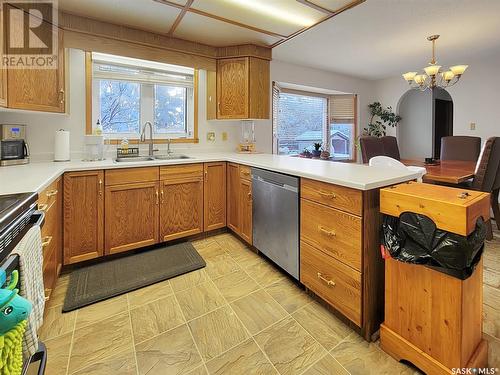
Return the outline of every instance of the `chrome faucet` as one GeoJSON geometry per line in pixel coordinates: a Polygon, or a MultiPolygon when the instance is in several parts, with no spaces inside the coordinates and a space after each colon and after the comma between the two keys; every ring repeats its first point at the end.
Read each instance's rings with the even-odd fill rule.
{"type": "Polygon", "coordinates": [[[169,157],[172,153],[171,148],[170,150],[171,140],[169,137],[166,141],[167,143],[167,155],[169,155],[169,157]]]}
{"type": "Polygon", "coordinates": [[[155,150],[154,149],[153,130],[152,124],[149,120],[143,125],[140,136],[140,141],[142,142],[146,142],[146,134],[145,136],[146,130],[146,126],[149,126],[150,133],[149,146],[149,151],[148,156],[152,157],[155,150]]]}

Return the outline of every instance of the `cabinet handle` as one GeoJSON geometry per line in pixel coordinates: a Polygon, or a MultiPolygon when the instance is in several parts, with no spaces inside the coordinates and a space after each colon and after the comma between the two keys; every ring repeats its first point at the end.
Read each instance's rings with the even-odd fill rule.
{"type": "Polygon", "coordinates": [[[99,179],[98,183],[99,187],[99,196],[102,196],[102,186],[103,182],[102,179],[99,179]]]}
{"type": "Polygon", "coordinates": [[[52,236],[45,236],[44,238],[43,236],[42,243],[42,248],[44,248],[48,246],[51,242],[53,238],[52,236]]]}
{"type": "Polygon", "coordinates": [[[324,227],[320,225],[318,227],[319,231],[320,231],[325,234],[329,236],[336,236],[336,234],[333,230],[329,230],[324,227]]]}
{"type": "Polygon", "coordinates": [[[63,104],[65,100],[65,92],[62,88],[59,93],[60,97],[60,103],[63,104]]]}
{"type": "Polygon", "coordinates": [[[321,190],[318,190],[318,193],[323,196],[329,198],[336,198],[336,194],[334,193],[329,192],[325,192],[321,190]]]}
{"type": "Polygon", "coordinates": [[[47,190],[46,195],[47,197],[51,197],[56,195],[58,194],[58,190],[56,189],[48,191],[47,190]]]}
{"type": "Polygon", "coordinates": [[[48,207],[48,204],[39,204],[38,206],[38,210],[43,212],[47,212],[46,211],[48,207]]]}
{"type": "Polygon", "coordinates": [[[164,204],[164,193],[163,188],[160,192],[161,196],[161,204],[164,204]]]}
{"type": "Polygon", "coordinates": [[[156,199],[156,205],[159,205],[159,191],[157,190],[155,191],[156,199]]]}
{"type": "Polygon", "coordinates": [[[252,193],[250,192],[246,195],[248,195],[248,199],[249,201],[252,200],[252,193]]]}
{"type": "Polygon", "coordinates": [[[47,301],[50,299],[51,291],[51,289],[45,288],[44,291],[44,300],[47,301]]]}
{"type": "Polygon", "coordinates": [[[218,113],[220,114],[220,100],[217,104],[218,113]]]}
{"type": "Polygon", "coordinates": [[[319,272],[317,274],[317,278],[324,282],[326,284],[331,287],[335,286],[337,284],[332,280],[330,280],[326,278],[319,272]]]}
{"type": "Polygon", "coordinates": [[[208,171],[203,172],[205,173],[205,181],[208,181],[208,171]]]}

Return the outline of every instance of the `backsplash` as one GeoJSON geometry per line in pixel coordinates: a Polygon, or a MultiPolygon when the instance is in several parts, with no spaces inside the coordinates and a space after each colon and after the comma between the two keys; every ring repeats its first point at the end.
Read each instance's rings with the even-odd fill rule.
{"type": "MultiPolygon", "coordinates": [[[[70,130],[70,137],[71,159],[83,159],[84,149],[85,121],[85,56],[83,51],[71,49],[69,55],[70,62],[69,77],[69,103],[68,114],[59,114],[25,111],[0,109],[0,124],[27,124],[27,140],[29,145],[32,161],[47,161],[53,159],[54,147],[54,139],[56,130],[61,129],[70,130]]],[[[199,73],[199,85],[198,128],[199,144],[172,144],[171,149],[176,150],[216,151],[235,151],[240,138],[241,127],[239,121],[206,121],[206,74],[202,69],[199,73]],[[216,132],[216,140],[212,142],[207,140],[207,132],[216,132]],[[227,132],[227,141],[222,141],[222,132],[227,132]]],[[[109,144],[107,157],[116,155],[116,146],[109,144]]],[[[167,144],[154,145],[161,151],[166,150],[167,144]]],[[[148,145],[140,145],[141,151],[147,152],[148,145]]]]}

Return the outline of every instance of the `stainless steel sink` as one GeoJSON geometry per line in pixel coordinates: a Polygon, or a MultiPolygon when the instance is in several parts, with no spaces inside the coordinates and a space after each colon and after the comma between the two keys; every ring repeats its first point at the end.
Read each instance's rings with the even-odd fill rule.
{"type": "Polygon", "coordinates": [[[154,157],[144,156],[134,156],[132,157],[119,157],[114,160],[117,162],[138,162],[151,161],[155,160],[154,157]]]}
{"type": "Polygon", "coordinates": [[[168,155],[155,155],[154,158],[158,160],[168,160],[185,159],[190,159],[191,157],[181,154],[170,154],[168,155]]]}

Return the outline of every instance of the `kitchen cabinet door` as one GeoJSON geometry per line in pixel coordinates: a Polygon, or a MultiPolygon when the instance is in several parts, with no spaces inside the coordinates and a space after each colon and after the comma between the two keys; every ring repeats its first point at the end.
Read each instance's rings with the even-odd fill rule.
{"type": "MultiPolygon", "coordinates": [[[[0,64],[0,106],[5,107],[7,106],[7,70],[1,67],[4,64],[0,64]]],[[[3,61],[3,53],[4,49],[3,48],[4,38],[2,35],[0,38],[0,61],[3,61]]],[[[0,16],[3,20],[3,15],[1,10],[0,12],[0,16]]]]}
{"type": "Polygon", "coordinates": [[[59,29],[58,58],[58,64],[57,69],[9,69],[7,73],[7,84],[8,108],[48,112],[65,113],[65,52],[63,46],[63,31],[59,29]]]}
{"type": "Polygon", "coordinates": [[[112,254],[151,245],[158,243],[159,235],[159,182],[142,182],[140,183],[132,183],[110,186],[106,186],[105,199],[105,254],[112,254]]]}
{"type": "Polygon", "coordinates": [[[227,166],[227,226],[236,233],[239,234],[240,229],[239,216],[239,199],[240,177],[240,169],[238,164],[228,163],[227,166]]]}
{"type": "Polygon", "coordinates": [[[214,162],[204,164],[204,217],[204,230],[207,231],[222,228],[226,226],[226,162],[214,162]]]}
{"type": "Polygon", "coordinates": [[[240,58],[222,59],[217,61],[217,119],[237,119],[248,118],[249,114],[249,101],[248,97],[249,91],[249,62],[247,57],[240,58]]]}
{"type": "Polygon", "coordinates": [[[251,180],[245,179],[240,179],[239,190],[240,224],[240,233],[241,238],[245,240],[248,244],[252,245],[252,184],[251,180]]]}
{"type": "Polygon", "coordinates": [[[203,177],[200,175],[199,177],[179,179],[175,180],[161,181],[160,203],[160,237],[163,241],[167,241],[203,232],[203,177]]]}
{"type": "Polygon", "coordinates": [[[63,262],[65,265],[79,262],[103,256],[104,240],[104,196],[103,185],[104,175],[103,171],[97,171],[72,172],[64,174],[64,200],[63,204],[64,222],[64,241],[63,262]]]}

